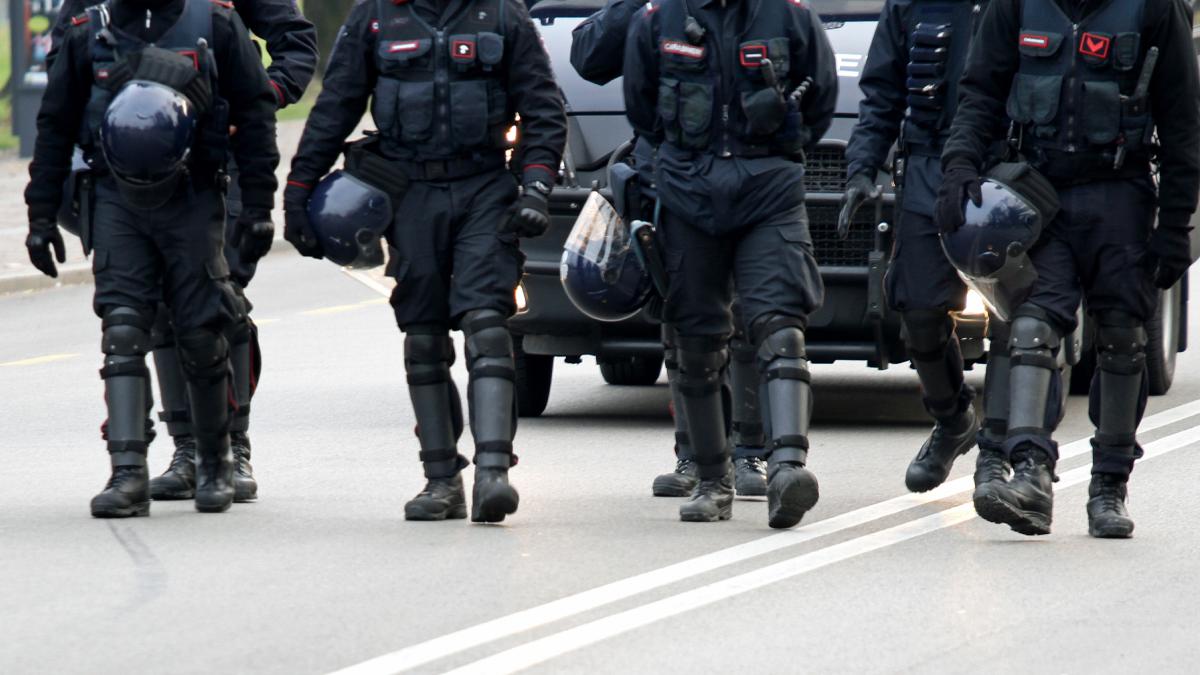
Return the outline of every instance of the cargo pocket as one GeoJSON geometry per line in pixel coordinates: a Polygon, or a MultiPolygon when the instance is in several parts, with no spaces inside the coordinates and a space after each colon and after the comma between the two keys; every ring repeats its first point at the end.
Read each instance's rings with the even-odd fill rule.
{"type": "Polygon", "coordinates": [[[683,141],[684,147],[705,148],[709,145],[709,131],[711,124],[713,100],[713,89],[711,85],[691,82],[681,82],[679,86],[678,110],[680,127],[684,136],[683,141]]]}
{"type": "Polygon", "coordinates": [[[1063,78],[1059,76],[1042,76],[1019,73],[1015,76],[1011,93],[1007,105],[1007,114],[1016,123],[1023,124],[1047,125],[1054,121],[1058,112],[1063,78]]]}
{"type": "Polygon", "coordinates": [[[668,141],[679,142],[678,131],[678,81],[670,78],[660,78],[657,107],[659,115],[663,121],[668,141]]]}
{"type": "Polygon", "coordinates": [[[486,138],[488,115],[488,99],[487,82],[483,80],[467,80],[469,81],[452,82],[449,87],[451,127],[455,142],[460,146],[471,147],[481,145],[486,138]]]}
{"type": "Polygon", "coordinates": [[[1107,145],[1117,140],[1121,127],[1121,107],[1119,86],[1116,82],[1100,81],[1083,82],[1083,104],[1087,114],[1082,116],[1084,131],[1089,142],[1096,145],[1107,145]]]}
{"type": "Polygon", "coordinates": [[[399,82],[396,102],[402,140],[410,142],[427,140],[430,136],[433,118],[435,87],[434,82],[399,82]]]}
{"type": "Polygon", "coordinates": [[[759,137],[771,135],[780,129],[786,119],[788,111],[787,106],[779,92],[775,88],[767,87],[751,92],[742,92],[741,97],[741,103],[746,120],[746,135],[753,137],[759,137]]]}
{"type": "Polygon", "coordinates": [[[93,255],[92,264],[92,270],[94,276],[106,270],[109,266],[109,254],[107,250],[95,250],[93,255]]]}
{"type": "Polygon", "coordinates": [[[799,224],[780,226],[778,230],[782,239],[789,244],[797,244],[802,246],[807,250],[811,250],[812,246],[812,238],[809,230],[806,209],[805,212],[803,222],[799,224]]]}
{"type": "Polygon", "coordinates": [[[388,258],[385,270],[385,275],[395,280],[398,286],[402,283],[407,276],[411,265],[410,261],[404,258],[396,248],[388,246],[388,258]]]}
{"type": "Polygon", "coordinates": [[[205,263],[205,269],[208,275],[209,279],[216,281],[227,279],[230,275],[230,270],[226,259],[223,253],[213,257],[205,263]]]}

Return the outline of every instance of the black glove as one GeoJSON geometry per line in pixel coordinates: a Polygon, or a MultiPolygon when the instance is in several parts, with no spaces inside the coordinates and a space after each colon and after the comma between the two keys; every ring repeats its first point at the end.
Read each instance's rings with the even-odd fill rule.
{"type": "Polygon", "coordinates": [[[1190,240],[1190,231],[1186,219],[1175,219],[1165,214],[1160,216],[1159,224],[1151,236],[1146,257],[1147,270],[1152,273],[1155,286],[1161,289],[1168,289],[1174,286],[1188,270],[1192,263],[1190,240]]]}
{"type": "Polygon", "coordinates": [[[852,219],[859,208],[868,201],[879,198],[881,190],[867,173],[857,173],[846,182],[846,189],[842,199],[842,208],[839,215],[837,232],[840,239],[846,239],[849,233],[852,219]]]}
{"type": "Polygon", "coordinates": [[[269,252],[273,242],[275,230],[273,222],[269,218],[243,213],[235,222],[232,230],[231,245],[238,249],[240,258],[248,263],[255,263],[269,252]]]}
{"type": "Polygon", "coordinates": [[[65,262],[65,245],[57,224],[48,220],[38,220],[30,223],[26,244],[30,260],[35,267],[44,274],[52,278],[57,278],[58,272],[54,260],[60,264],[65,262]],[[54,250],[54,257],[49,253],[52,246],[54,250]]]}
{"type": "Polygon", "coordinates": [[[966,160],[955,160],[945,171],[942,185],[939,191],[935,207],[935,219],[940,231],[944,233],[950,233],[959,229],[965,221],[965,202],[968,197],[977,206],[982,206],[982,197],[980,177],[977,169],[966,160]]]}
{"type": "Polygon", "coordinates": [[[291,244],[304,256],[319,259],[324,257],[321,245],[310,225],[307,211],[311,190],[290,180],[284,192],[285,231],[284,238],[291,244]]]}
{"type": "Polygon", "coordinates": [[[547,230],[550,224],[548,203],[549,189],[537,183],[525,186],[510,218],[500,228],[500,233],[516,233],[519,237],[528,238],[540,236],[547,230]]]}

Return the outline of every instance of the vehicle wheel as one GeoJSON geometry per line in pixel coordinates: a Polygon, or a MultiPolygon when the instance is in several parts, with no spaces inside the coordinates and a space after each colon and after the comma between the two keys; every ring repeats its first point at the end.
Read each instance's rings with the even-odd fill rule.
{"type": "Polygon", "coordinates": [[[521,337],[514,337],[514,356],[516,372],[516,394],[518,413],[519,417],[539,417],[547,407],[551,387],[554,363],[554,357],[547,355],[530,355],[523,350],[521,337]]]}
{"type": "Polygon", "coordinates": [[[647,357],[630,357],[614,359],[598,359],[602,376],[607,383],[614,385],[647,386],[655,384],[660,376],[664,360],[662,355],[647,357]]]}
{"type": "Polygon", "coordinates": [[[1150,394],[1156,396],[1167,394],[1172,386],[1178,349],[1180,312],[1180,289],[1179,284],[1160,293],[1158,308],[1154,317],[1146,326],[1148,339],[1147,350],[1147,367],[1150,394]]]}

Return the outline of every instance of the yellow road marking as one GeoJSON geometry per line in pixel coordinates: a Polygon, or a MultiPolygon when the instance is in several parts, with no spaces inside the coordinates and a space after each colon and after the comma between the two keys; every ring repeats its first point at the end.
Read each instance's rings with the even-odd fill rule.
{"type": "Polygon", "coordinates": [[[340,305],[321,308],[300,312],[301,315],[308,316],[315,316],[342,313],[362,308],[361,304],[351,304],[349,305],[340,305]]]}
{"type": "Polygon", "coordinates": [[[13,367],[38,365],[60,361],[70,359],[80,355],[77,353],[65,353],[63,354],[54,354],[26,359],[0,363],[0,367],[13,367]]]}

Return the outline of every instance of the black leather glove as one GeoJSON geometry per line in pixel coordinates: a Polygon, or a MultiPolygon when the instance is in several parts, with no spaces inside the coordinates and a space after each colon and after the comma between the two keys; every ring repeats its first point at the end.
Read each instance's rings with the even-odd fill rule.
{"type": "Polygon", "coordinates": [[[968,197],[977,207],[982,205],[981,179],[978,170],[966,160],[955,160],[947,168],[943,177],[943,182],[939,191],[935,207],[935,219],[940,231],[944,233],[954,232],[961,227],[965,219],[965,204],[968,197]]]}
{"type": "Polygon", "coordinates": [[[48,220],[38,220],[30,223],[26,244],[30,261],[42,273],[52,278],[57,278],[58,274],[55,259],[60,264],[65,262],[65,245],[57,224],[48,220]],[[51,247],[54,251],[54,257],[51,256],[51,247]]]}
{"type": "Polygon", "coordinates": [[[550,222],[548,200],[550,189],[539,183],[533,183],[525,186],[519,199],[516,204],[512,215],[500,228],[500,233],[516,233],[519,237],[528,238],[540,236],[549,228],[550,222]]]}
{"type": "Polygon", "coordinates": [[[839,215],[837,233],[840,239],[846,239],[849,233],[852,219],[859,208],[868,201],[879,198],[881,190],[867,173],[859,173],[850,177],[846,184],[846,189],[842,199],[842,208],[839,215]]]}
{"type": "Polygon", "coordinates": [[[255,263],[269,252],[273,242],[275,230],[273,222],[269,218],[243,213],[234,223],[230,244],[238,249],[241,259],[249,263],[255,263]]]}
{"type": "Polygon", "coordinates": [[[1153,276],[1154,285],[1161,289],[1168,289],[1174,286],[1184,275],[1192,264],[1190,234],[1187,217],[1174,218],[1167,214],[1160,214],[1159,224],[1151,236],[1146,257],[1147,268],[1153,276]]]}
{"type": "Polygon", "coordinates": [[[312,190],[289,180],[284,192],[285,231],[284,238],[296,248],[303,256],[320,259],[324,257],[321,245],[310,225],[308,217],[308,203],[312,190]]]}

